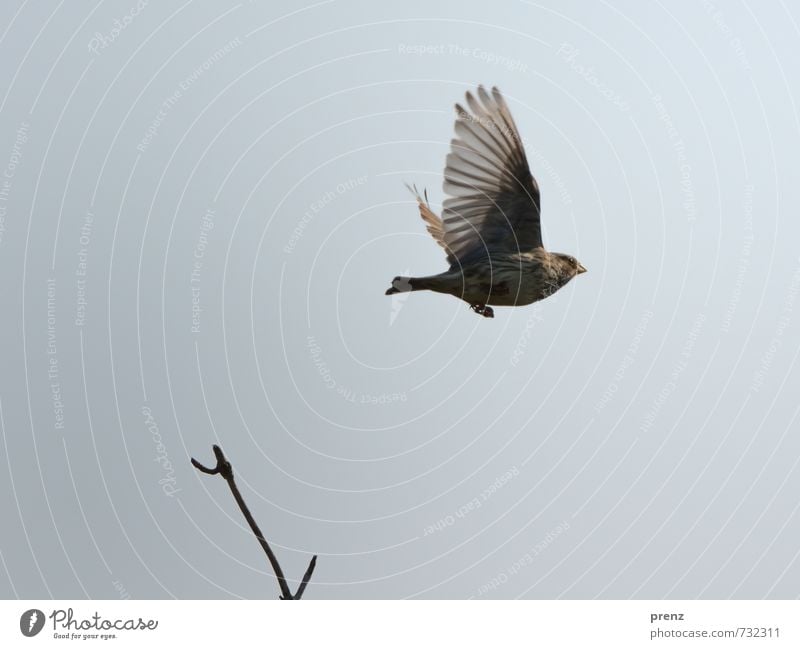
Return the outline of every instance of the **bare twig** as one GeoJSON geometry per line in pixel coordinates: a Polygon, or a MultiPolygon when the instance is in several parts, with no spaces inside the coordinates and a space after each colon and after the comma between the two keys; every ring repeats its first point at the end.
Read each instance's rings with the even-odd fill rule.
{"type": "Polygon", "coordinates": [[[285,600],[300,600],[303,594],[315,568],[317,556],[313,556],[299,586],[293,595],[290,590],[280,564],[257,524],[243,498],[235,482],[231,463],[226,458],[221,448],[217,445],[213,445],[213,450],[218,464],[212,469],[203,465],[191,457],[191,462],[195,468],[204,473],[212,475],[219,474],[225,479],[235,500],[270,562],[281,592],[280,599],[285,600]]]}

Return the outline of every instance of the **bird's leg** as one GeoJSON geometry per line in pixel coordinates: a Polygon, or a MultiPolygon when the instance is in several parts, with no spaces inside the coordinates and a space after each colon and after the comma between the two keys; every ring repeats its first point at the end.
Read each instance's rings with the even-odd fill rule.
{"type": "Polygon", "coordinates": [[[477,304],[473,304],[469,307],[477,313],[487,318],[494,318],[493,310],[491,307],[484,305],[477,304]]]}

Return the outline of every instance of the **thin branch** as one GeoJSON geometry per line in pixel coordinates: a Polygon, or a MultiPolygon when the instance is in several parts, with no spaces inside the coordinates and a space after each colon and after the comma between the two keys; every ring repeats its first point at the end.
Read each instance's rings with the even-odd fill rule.
{"type": "Polygon", "coordinates": [[[280,600],[300,600],[315,568],[317,556],[313,556],[300,584],[293,596],[290,590],[281,567],[276,556],[269,545],[257,524],[243,498],[235,482],[232,465],[225,456],[221,448],[217,445],[213,445],[213,450],[218,464],[212,469],[203,465],[191,457],[191,462],[195,468],[204,473],[211,475],[220,474],[226,481],[236,502],[265,553],[271,565],[281,591],[280,600]]]}
{"type": "Polygon", "coordinates": [[[296,592],[293,599],[301,599],[302,596],[314,570],[316,565],[317,556],[315,554],[311,560],[308,567],[296,592]]]}

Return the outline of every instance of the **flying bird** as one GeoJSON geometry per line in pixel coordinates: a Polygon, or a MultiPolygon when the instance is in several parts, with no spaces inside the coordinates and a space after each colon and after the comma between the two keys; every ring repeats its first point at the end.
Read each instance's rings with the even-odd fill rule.
{"type": "Polygon", "coordinates": [[[494,317],[492,306],[517,306],[531,304],[552,294],[587,269],[571,255],[546,251],[543,245],[541,232],[539,187],[529,168],[520,136],[503,96],[495,86],[490,93],[479,85],[476,98],[470,91],[466,93],[467,110],[456,103],[455,133],[446,162],[443,187],[446,196],[441,219],[431,208],[425,191],[424,197],[413,187],[420,214],[434,240],[445,250],[450,268],[441,274],[423,277],[395,277],[385,295],[411,291],[428,290],[452,295],[467,302],[473,311],[488,318],[494,317]]]}

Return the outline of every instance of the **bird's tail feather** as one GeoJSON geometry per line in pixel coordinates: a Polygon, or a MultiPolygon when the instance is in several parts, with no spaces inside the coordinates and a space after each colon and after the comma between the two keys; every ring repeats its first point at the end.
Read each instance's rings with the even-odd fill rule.
{"type": "Polygon", "coordinates": [[[398,276],[393,279],[391,287],[386,291],[385,295],[391,295],[403,292],[409,292],[417,289],[413,285],[413,278],[398,276]]]}
{"type": "Polygon", "coordinates": [[[392,295],[405,292],[428,290],[449,293],[449,282],[441,280],[445,274],[440,275],[419,277],[412,277],[398,276],[393,279],[391,287],[386,291],[386,295],[392,295]]]}

